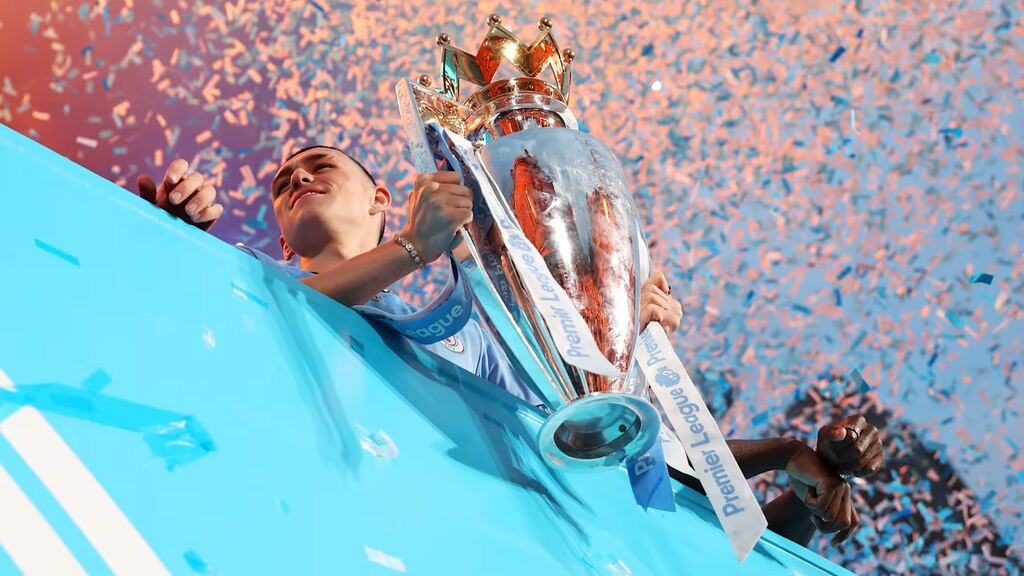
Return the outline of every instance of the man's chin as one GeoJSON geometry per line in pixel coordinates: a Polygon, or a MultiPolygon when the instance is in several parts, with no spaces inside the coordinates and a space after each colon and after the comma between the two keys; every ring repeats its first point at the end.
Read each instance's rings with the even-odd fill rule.
{"type": "Polygon", "coordinates": [[[292,238],[300,238],[321,233],[326,227],[326,214],[321,211],[313,210],[297,206],[287,217],[287,223],[283,226],[287,231],[286,236],[292,238]]]}

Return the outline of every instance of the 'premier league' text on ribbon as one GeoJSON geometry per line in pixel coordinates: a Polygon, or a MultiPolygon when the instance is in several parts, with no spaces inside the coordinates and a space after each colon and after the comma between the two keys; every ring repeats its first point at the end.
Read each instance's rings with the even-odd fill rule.
{"type": "MultiPolygon", "coordinates": [[[[699,439],[688,444],[687,453],[692,457],[699,452],[707,466],[702,471],[711,477],[726,504],[723,508],[723,514],[729,517],[742,512],[746,509],[739,504],[740,496],[736,495],[737,490],[728,473],[717,450],[705,448],[711,441],[701,421],[701,405],[691,401],[677,379],[661,378],[656,384],[668,389],[675,406],[685,422],[689,425],[689,431],[699,439]]],[[[645,331],[641,336],[640,342],[649,355],[645,364],[650,367],[658,365],[666,360],[650,331],[645,331]]]]}
{"type": "MultiPolygon", "coordinates": [[[[525,289],[532,299],[550,332],[556,347],[566,362],[591,373],[620,378],[621,372],[610,363],[598,347],[586,324],[565,292],[552,277],[536,248],[523,236],[519,228],[502,206],[488,174],[480,163],[472,144],[457,134],[443,130],[441,143],[447,142],[451,144],[450,152],[455,152],[463,165],[470,172],[506,246],[510,257],[521,276],[525,289]]],[[[431,129],[440,130],[435,126],[427,126],[431,129]]]]}
{"type": "Polygon", "coordinates": [[[687,455],[730,542],[737,557],[741,562],[749,553],[767,526],[767,522],[719,428],[671,345],[660,323],[651,322],[640,336],[636,357],[639,366],[687,455]]]}

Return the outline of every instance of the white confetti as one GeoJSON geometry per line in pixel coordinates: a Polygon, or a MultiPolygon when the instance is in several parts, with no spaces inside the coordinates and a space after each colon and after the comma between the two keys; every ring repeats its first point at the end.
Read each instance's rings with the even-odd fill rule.
{"type": "Polygon", "coordinates": [[[379,550],[364,545],[364,551],[367,557],[370,561],[399,572],[406,573],[406,568],[404,563],[401,559],[389,555],[379,550]]]}
{"type": "Polygon", "coordinates": [[[204,343],[211,349],[216,348],[216,342],[214,334],[212,330],[208,327],[204,327],[202,337],[204,343]]]}

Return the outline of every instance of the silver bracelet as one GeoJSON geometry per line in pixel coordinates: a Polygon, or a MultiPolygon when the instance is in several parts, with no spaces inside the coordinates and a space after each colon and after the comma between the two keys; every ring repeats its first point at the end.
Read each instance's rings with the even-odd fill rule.
{"type": "Polygon", "coordinates": [[[417,269],[422,269],[425,267],[425,263],[412,243],[406,239],[400,234],[395,233],[393,237],[395,241],[405,249],[416,265],[417,269]]]}

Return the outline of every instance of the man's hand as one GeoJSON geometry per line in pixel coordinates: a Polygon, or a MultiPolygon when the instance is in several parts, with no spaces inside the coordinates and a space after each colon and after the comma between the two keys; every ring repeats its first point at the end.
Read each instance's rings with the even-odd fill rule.
{"type": "Polygon", "coordinates": [[[863,416],[856,415],[846,417],[833,424],[822,427],[819,431],[816,450],[824,462],[839,475],[855,475],[859,477],[867,477],[879,471],[885,462],[885,455],[878,429],[866,421],[863,416]]]}
{"type": "Polygon", "coordinates": [[[655,272],[644,283],[641,289],[640,310],[640,327],[641,331],[652,321],[660,323],[667,333],[671,333],[678,329],[682,318],[682,307],[679,301],[671,297],[671,289],[665,275],[660,272],[655,272]]]}
{"type": "Polygon", "coordinates": [[[428,263],[434,261],[451,246],[456,233],[461,227],[472,221],[472,193],[470,189],[460,184],[461,178],[455,171],[418,174],[409,202],[409,214],[406,226],[402,233],[405,238],[411,242],[423,260],[428,263]]]}
{"type": "Polygon", "coordinates": [[[860,525],[859,516],[852,504],[850,486],[837,475],[829,471],[816,453],[806,446],[802,446],[789,461],[786,468],[790,483],[795,493],[812,513],[812,520],[819,530],[825,533],[838,532],[832,539],[832,544],[836,545],[847,539],[860,525]]]}
{"type": "Polygon", "coordinates": [[[140,175],[137,180],[139,195],[144,199],[173,215],[205,231],[210,229],[223,212],[223,206],[216,202],[216,190],[210,185],[205,183],[202,175],[197,173],[188,173],[188,163],[182,159],[175,159],[169,166],[161,183],[158,187],[149,175],[140,175]]]}

